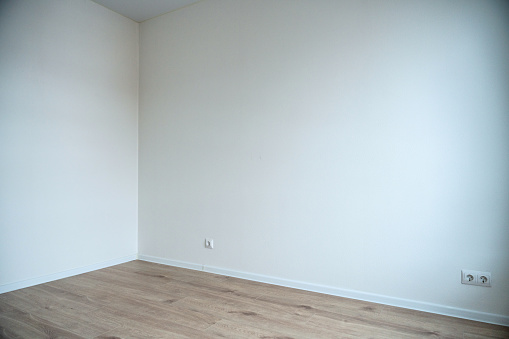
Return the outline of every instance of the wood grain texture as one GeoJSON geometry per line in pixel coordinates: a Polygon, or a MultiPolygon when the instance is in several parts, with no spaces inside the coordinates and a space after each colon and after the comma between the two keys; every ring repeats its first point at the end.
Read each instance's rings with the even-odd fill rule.
{"type": "Polygon", "coordinates": [[[141,261],[134,261],[80,275],[7,293],[0,294],[0,338],[279,338],[505,338],[509,338],[509,328],[471,321],[299,290],[141,261]]]}

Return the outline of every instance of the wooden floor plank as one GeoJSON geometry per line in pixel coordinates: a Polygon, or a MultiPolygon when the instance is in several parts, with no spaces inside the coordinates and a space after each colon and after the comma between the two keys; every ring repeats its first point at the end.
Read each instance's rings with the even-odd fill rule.
{"type": "Polygon", "coordinates": [[[407,339],[426,338],[427,336],[421,332],[416,331],[412,333],[395,328],[380,327],[376,322],[368,322],[350,321],[340,317],[336,318],[326,317],[319,315],[315,315],[307,322],[307,326],[315,328],[326,329],[331,332],[340,333],[343,337],[354,338],[382,338],[407,339]]]}
{"type": "Polygon", "coordinates": [[[406,309],[390,306],[384,306],[379,319],[386,324],[391,324],[395,327],[400,328],[409,328],[413,330],[422,332],[424,334],[433,335],[443,338],[454,338],[463,337],[476,334],[488,338],[494,338],[505,339],[509,338],[509,328],[507,327],[486,324],[478,322],[419,311],[406,309]]]}
{"type": "Polygon", "coordinates": [[[456,338],[468,339],[491,338],[509,338],[509,328],[472,321],[316,293],[146,262],[137,260],[104,269],[11,292],[0,295],[0,338],[204,338],[293,338],[297,339],[322,338],[456,338]]]}
{"type": "MultiPolygon", "coordinates": [[[[97,336],[95,338],[107,339],[118,338],[137,338],[135,339],[144,338],[166,338],[185,339],[189,338],[189,335],[179,334],[178,331],[166,330],[160,326],[154,326],[153,324],[137,321],[130,319],[130,321],[126,322],[121,326],[97,336]]],[[[111,314],[106,315],[111,317],[111,314]]]]}
{"type": "Polygon", "coordinates": [[[267,330],[265,330],[233,321],[229,320],[222,320],[207,329],[206,332],[216,337],[225,338],[237,339],[260,338],[277,338],[282,339],[287,338],[293,338],[284,335],[284,334],[267,330]]]}
{"type": "Polygon", "coordinates": [[[61,328],[56,324],[33,315],[27,312],[22,311],[0,300],[0,338],[31,338],[35,339],[40,338],[62,338],[77,339],[82,337],[61,328]]]}
{"type": "Polygon", "coordinates": [[[157,302],[171,303],[187,296],[184,292],[176,289],[164,289],[158,290],[144,285],[134,286],[132,285],[128,287],[111,280],[104,280],[98,281],[97,279],[84,276],[70,281],[66,279],[49,283],[49,286],[55,287],[59,289],[67,291],[69,293],[80,293],[86,295],[89,301],[93,301],[103,304],[109,304],[108,298],[117,295],[128,295],[135,299],[157,302]]]}
{"type": "Polygon", "coordinates": [[[41,293],[37,286],[36,287],[24,289],[1,295],[0,300],[14,307],[40,319],[53,323],[58,327],[74,333],[81,336],[89,337],[93,337],[118,326],[118,324],[105,321],[104,319],[93,317],[92,311],[99,309],[96,307],[70,301],[60,300],[46,293],[41,293]]]}
{"type": "MultiPolygon", "coordinates": [[[[129,333],[136,329],[143,329],[148,328],[156,330],[159,333],[167,333],[163,338],[171,338],[175,337],[179,338],[183,336],[189,338],[195,338],[212,339],[216,337],[207,335],[204,331],[184,325],[179,322],[179,319],[167,318],[163,320],[142,314],[132,312],[129,310],[122,310],[106,307],[100,310],[94,312],[99,316],[112,319],[121,323],[121,327],[109,332],[109,336],[115,336],[111,333],[124,332],[129,333]],[[125,331],[121,329],[128,329],[125,331]]],[[[102,334],[103,338],[106,334],[102,334]]]]}
{"type": "Polygon", "coordinates": [[[100,303],[113,313],[123,312],[134,316],[130,319],[144,319],[144,321],[153,323],[168,321],[189,327],[189,328],[204,329],[219,320],[216,316],[188,308],[184,308],[172,304],[180,298],[167,294],[163,298],[161,293],[157,292],[157,295],[161,298],[149,298],[145,295],[140,295],[140,293],[131,293],[135,289],[115,289],[115,285],[108,282],[97,284],[93,288],[86,278],[82,277],[79,279],[73,279],[70,283],[65,279],[60,281],[51,283],[52,287],[57,286],[67,291],[72,298],[78,298],[75,293],[80,293],[87,296],[87,299],[97,303],[100,303]]]}
{"type": "Polygon", "coordinates": [[[108,292],[100,291],[97,295],[89,291],[88,294],[91,299],[99,301],[101,298],[108,307],[113,309],[126,311],[141,316],[149,317],[163,321],[166,319],[171,319],[189,327],[198,328],[205,328],[211,325],[219,319],[210,314],[203,313],[198,310],[190,309],[183,309],[172,305],[173,302],[157,301],[142,299],[135,296],[119,296],[108,292]]]}

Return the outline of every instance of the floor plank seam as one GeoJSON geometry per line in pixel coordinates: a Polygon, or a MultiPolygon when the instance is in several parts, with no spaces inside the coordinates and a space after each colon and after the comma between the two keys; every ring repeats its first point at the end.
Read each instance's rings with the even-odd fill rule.
{"type": "Polygon", "coordinates": [[[116,327],[106,331],[105,332],[98,335],[93,338],[102,337],[103,337],[107,335],[108,333],[113,332],[124,327],[125,326],[120,325],[116,327]]]}

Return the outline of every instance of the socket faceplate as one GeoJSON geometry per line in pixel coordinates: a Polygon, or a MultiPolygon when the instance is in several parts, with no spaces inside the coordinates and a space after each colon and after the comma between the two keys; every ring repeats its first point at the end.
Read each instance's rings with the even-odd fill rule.
{"type": "Polygon", "coordinates": [[[491,287],[491,283],[492,281],[491,276],[491,272],[485,272],[469,270],[462,270],[461,273],[461,283],[464,284],[480,286],[487,287],[491,287]]]}
{"type": "Polygon", "coordinates": [[[205,241],[205,248],[211,249],[215,248],[214,247],[213,239],[209,238],[206,238],[205,241]]]}

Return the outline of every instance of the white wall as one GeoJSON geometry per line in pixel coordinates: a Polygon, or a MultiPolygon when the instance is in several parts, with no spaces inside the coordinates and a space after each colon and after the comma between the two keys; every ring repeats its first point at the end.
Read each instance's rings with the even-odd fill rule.
{"type": "Polygon", "coordinates": [[[140,24],[140,154],[139,253],[143,255],[288,279],[482,312],[509,316],[509,110],[509,8],[504,1],[300,1],[296,0],[260,1],[209,0],[140,24]],[[493,288],[460,285],[460,269],[492,271],[493,288]],[[204,249],[204,237],[213,237],[216,247],[213,251],[204,249]]]}
{"type": "Polygon", "coordinates": [[[138,24],[87,0],[13,0],[0,2],[0,286],[19,282],[137,254],[137,134],[138,92],[138,24]]]}

